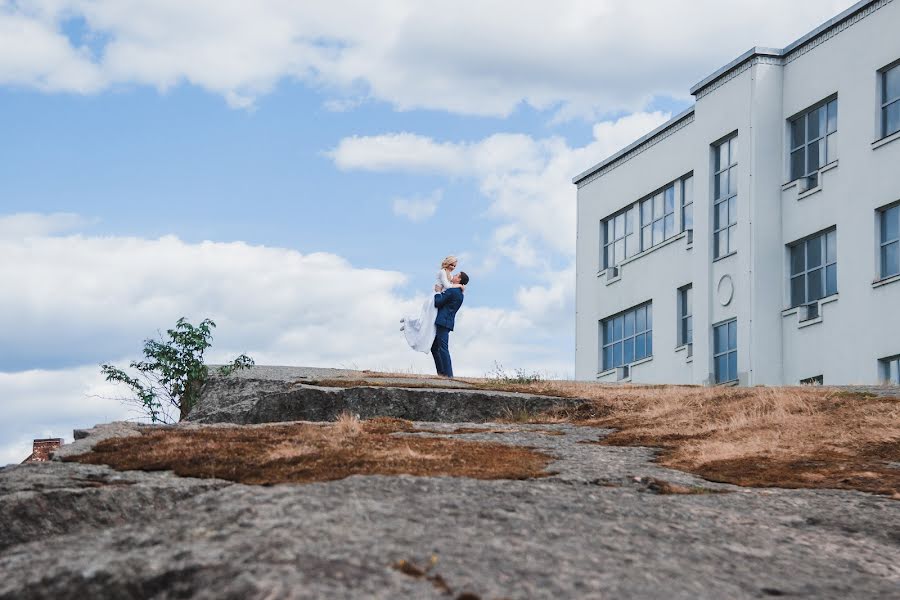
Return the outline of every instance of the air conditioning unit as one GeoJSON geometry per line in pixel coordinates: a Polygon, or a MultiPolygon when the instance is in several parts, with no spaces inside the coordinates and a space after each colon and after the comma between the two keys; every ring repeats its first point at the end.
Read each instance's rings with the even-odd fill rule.
{"type": "Polygon", "coordinates": [[[693,353],[693,344],[688,342],[686,350],[687,354],[686,353],[687,358],[688,358],[692,357],[693,353]]]}
{"type": "Polygon", "coordinates": [[[607,267],[606,275],[607,281],[609,281],[619,277],[620,271],[620,267],[617,266],[607,267]]]}
{"type": "Polygon", "coordinates": [[[810,320],[819,317],[819,305],[816,301],[812,303],[799,306],[799,316],[801,322],[810,320]]]}
{"type": "Polygon", "coordinates": [[[803,193],[811,189],[815,188],[818,184],[818,173],[813,173],[813,174],[800,178],[798,182],[798,193],[803,193]]]}
{"type": "Polygon", "coordinates": [[[623,366],[617,367],[616,372],[617,378],[616,376],[617,381],[621,381],[630,378],[630,365],[625,365],[623,366]]]}

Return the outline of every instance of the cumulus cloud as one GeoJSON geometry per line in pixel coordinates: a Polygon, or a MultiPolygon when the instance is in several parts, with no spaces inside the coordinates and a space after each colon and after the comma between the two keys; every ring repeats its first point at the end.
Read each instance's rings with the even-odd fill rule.
{"type": "MultiPolygon", "coordinates": [[[[11,293],[0,294],[0,457],[12,461],[36,435],[69,435],[70,429],[128,416],[121,406],[94,398],[116,396],[100,379],[98,364],[109,361],[123,366],[139,355],[143,339],[154,336],[184,315],[195,322],[208,316],[217,323],[214,344],[206,359],[219,363],[245,351],[261,363],[433,372],[431,356],[409,350],[399,330],[399,317],[417,312],[426,296],[402,294],[407,275],[398,272],[355,267],[339,256],[326,253],[302,254],[293,250],[233,242],[188,243],[173,236],[152,239],[60,233],[58,216],[13,215],[0,218],[0,223],[28,222],[31,231],[42,235],[0,237],[0,280],[11,293]]],[[[479,303],[477,286],[471,286],[451,342],[456,367],[460,374],[482,376],[497,362],[566,377],[571,374],[571,351],[567,329],[547,326],[545,306],[494,308],[479,303]]]]}
{"type": "Polygon", "coordinates": [[[248,107],[286,78],[303,82],[332,96],[328,106],[349,106],[367,98],[387,102],[399,110],[426,108],[465,114],[504,116],[523,103],[539,109],[556,108],[558,117],[595,116],[617,110],[640,110],[653,95],[684,96],[689,85],[753,45],[784,45],[851,4],[853,0],[736,0],[724,6],[713,0],[647,0],[643,2],[607,0],[520,4],[511,0],[461,0],[449,12],[443,3],[407,0],[307,2],[208,0],[35,0],[31,2],[0,1],[0,82],[51,91],[91,92],[122,84],[148,85],[164,90],[184,82],[221,94],[234,107],[248,107]],[[96,46],[93,51],[65,34],[72,19],[79,19],[96,46]]]}
{"type": "Polygon", "coordinates": [[[434,215],[443,196],[443,190],[436,190],[424,197],[402,198],[395,198],[392,203],[392,208],[395,215],[404,217],[414,222],[420,222],[428,219],[434,215]]]}

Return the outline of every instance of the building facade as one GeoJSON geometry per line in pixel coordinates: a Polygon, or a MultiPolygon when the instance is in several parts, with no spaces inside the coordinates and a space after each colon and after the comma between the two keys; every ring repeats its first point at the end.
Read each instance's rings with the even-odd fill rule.
{"type": "Polygon", "coordinates": [[[576,177],[578,212],[576,287],[576,377],[585,380],[696,384],[787,385],[803,383],[846,385],[900,382],[900,0],[863,0],[784,49],[754,48],[692,87],[694,106],[614,155],[576,177]]]}

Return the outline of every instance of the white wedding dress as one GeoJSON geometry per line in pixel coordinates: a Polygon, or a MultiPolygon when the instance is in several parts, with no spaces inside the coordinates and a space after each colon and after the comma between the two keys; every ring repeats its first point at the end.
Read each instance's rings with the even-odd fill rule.
{"type": "MultiPolygon", "coordinates": [[[[418,316],[409,316],[401,319],[401,328],[410,347],[419,352],[430,353],[436,332],[435,322],[438,310],[434,304],[434,294],[432,290],[426,299],[418,316]]],[[[446,290],[452,285],[445,270],[441,268],[436,278],[436,283],[442,286],[442,290],[446,290]]]]}

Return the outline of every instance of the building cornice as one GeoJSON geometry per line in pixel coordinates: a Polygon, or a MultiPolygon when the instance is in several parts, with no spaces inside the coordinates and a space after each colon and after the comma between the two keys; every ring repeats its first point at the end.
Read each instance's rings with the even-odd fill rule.
{"type": "Polygon", "coordinates": [[[893,1],[894,0],[862,0],[782,49],[754,47],[694,85],[689,92],[699,100],[756,64],[774,64],[783,65],[789,63],[893,1]]]}
{"type": "Polygon", "coordinates": [[[631,159],[690,124],[694,119],[694,107],[692,106],[626,147],[576,176],[571,181],[579,187],[585,185],[631,159]]]}

